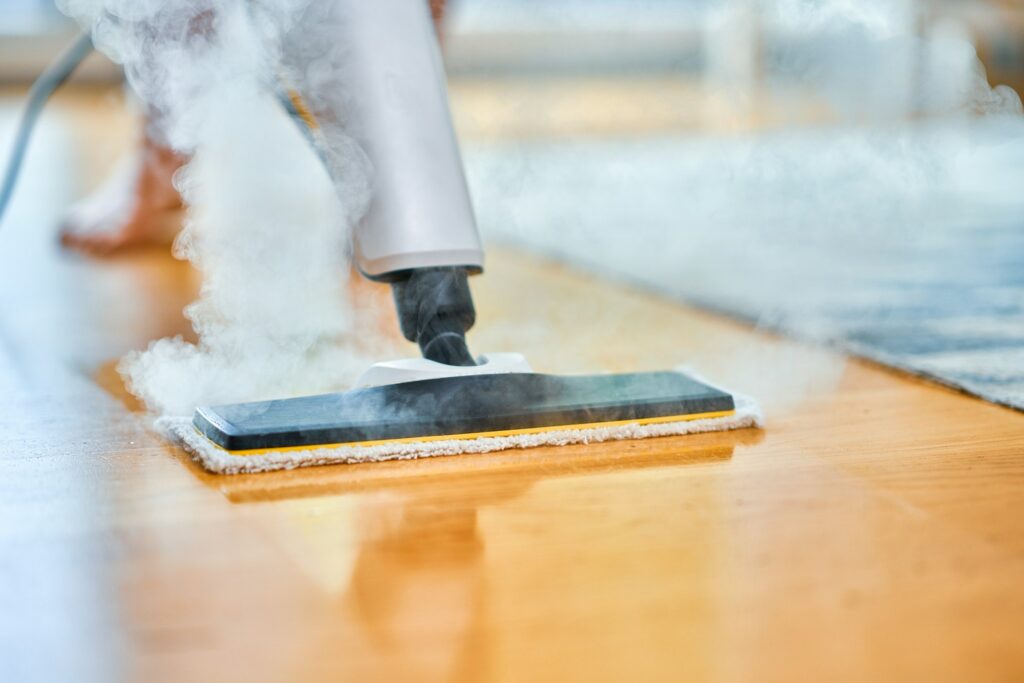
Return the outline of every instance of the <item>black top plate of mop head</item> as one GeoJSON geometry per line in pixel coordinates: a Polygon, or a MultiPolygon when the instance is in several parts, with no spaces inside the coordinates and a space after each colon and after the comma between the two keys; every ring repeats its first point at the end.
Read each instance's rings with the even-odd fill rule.
{"type": "Polygon", "coordinates": [[[211,442],[232,453],[299,448],[374,444],[382,442],[472,438],[635,423],[647,424],[719,417],[735,412],[733,396],[678,372],[659,372],[566,376],[531,373],[487,374],[430,379],[322,395],[198,408],[192,425],[211,442]]]}

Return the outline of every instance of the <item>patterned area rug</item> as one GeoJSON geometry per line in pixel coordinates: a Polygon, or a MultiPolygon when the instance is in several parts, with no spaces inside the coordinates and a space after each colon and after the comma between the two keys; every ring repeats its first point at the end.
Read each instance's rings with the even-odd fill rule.
{"type": "Polygon", "coordinates": [[[881,130],[824,130],[750,138],[505,143],[470,147],[466,155],[472,189],[486,238],[539,250],[561,260],[752,321],[764,327],[819,341],[932,379],[998,403],[1024,410],[1024,120],[1011,118],[881,130]]]}

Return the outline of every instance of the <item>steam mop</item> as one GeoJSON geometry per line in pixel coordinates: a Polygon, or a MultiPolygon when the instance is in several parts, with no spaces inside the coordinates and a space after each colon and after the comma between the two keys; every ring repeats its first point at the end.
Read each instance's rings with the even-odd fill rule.
{"type": "Polygon", "coordinates": [[[365,277],[390,284],[402,334],[420,347],[422,357],[377,364],[370,368],[351,391],[314,396],[197,408],[192,418],[164,418],[157,423],[209,469],[218,472],[246,472],[340,462],[358,462],[659,436],[757,426],[760,418],[754,403],[679,371],[565,376],[534,373],[522,354],[500,353],[472,356],[465,335],[476,319],[467,276],[483,273],[483,253],[448,105],[446,82],[437,39],[425,0],[345,0],[340,40],[346,46],[351,108],[344,113],[347,130],[360,142],[374,168],[373,193],[368,212],[353,231],[354,262],[365,277]]]}
{"type": "Polygon", "coordinates": [[[562,376],[534,373],[523,356],[512,353],[472,356],[464,336],[476,319],[467,276],[483,272],[484,258],[449,110],[443,65],[432,21],[424,0],[379,0],[346,3],[341,39],[348,49],[353,111],[346,112],[346,124],[368,155],[375,170],[373,194],[368,213],[353,231],[354,262],[365,277],[390,284],[403,336],[418,344],[423,357],[377,364],[366,372],[352,391],[315,396],[197,408],[191,421],[167,426],[208,467],[221,471],[243,471],[333,462],[355,462],[664,435],[753,426],[759,421],[753,404],[679,371],[562,376]]]}

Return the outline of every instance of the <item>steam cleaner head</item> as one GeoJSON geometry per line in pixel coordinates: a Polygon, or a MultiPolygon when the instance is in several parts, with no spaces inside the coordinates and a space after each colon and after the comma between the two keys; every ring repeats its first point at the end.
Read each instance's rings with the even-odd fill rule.
{"type": "Polygon", "coordinates": [[[166,418],[162,425],[209,469],[221,472],[255,471],[339,462],[360,462],[574,443],[677,434],[755,426],[761,421],[757,409],[749,400],[736,397],[679,371],[606,375],[561,376],[533,373],[479,374],[428,379],[315,396],[198,408],[190,422],[183,418],[166,418]]]}
{"type": "Polygon", "coordinates": [[[626,422],[645,423],[727,415],[736,409],[731,395],[671,371],[613,375],[561,376],[532,373],[473,375],[424,380],[317,396],[198,408],[192,424],[207,438],[227,451],[242,453],[284,448],[375,443],[405,439],[468,438],[626,422]]]}

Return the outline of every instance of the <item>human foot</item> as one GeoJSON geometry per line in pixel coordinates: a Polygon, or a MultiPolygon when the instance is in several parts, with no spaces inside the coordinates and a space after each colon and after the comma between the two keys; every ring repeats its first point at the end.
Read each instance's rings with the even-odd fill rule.
{"type": "Polygon", "coordinates": [[[71,208],[62,225],[60,239],[65,247],[93,255],[104,255],[135,246],[169,244],[180,229],[182,214],[182,201],[173,184],[173,175],[185,161],[183,156],[146,138],[132,157],[122,162],[108,180],[94,193],[71,208]]]}

